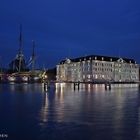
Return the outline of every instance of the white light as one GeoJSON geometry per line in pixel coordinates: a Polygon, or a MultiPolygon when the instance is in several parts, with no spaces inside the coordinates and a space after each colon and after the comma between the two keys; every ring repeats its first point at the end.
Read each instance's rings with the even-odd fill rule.
{"type": "Polygon", "coordinates": [[[16,80],[17,79],[13,76],[8,76],[8,80],[12,82],[16,80]]]}
{"type": "Polygon", "coordinates": [[[95,75],[95,79],[99,78],[98,77],[98,75],[95,75]]]}
{"type": "Polygon", "coordinates": [[[89,78],[92,76],[88,75],[88,79],[89,78]]]}

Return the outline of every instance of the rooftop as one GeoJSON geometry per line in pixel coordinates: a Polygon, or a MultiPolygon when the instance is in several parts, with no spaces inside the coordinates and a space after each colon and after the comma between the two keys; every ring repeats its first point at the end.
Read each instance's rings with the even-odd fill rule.
{"type": "MultiPolygon", "coordinates": [[[[133,59],[124,58],[114,57],[105,56],[95,55],[90,55],[88,56],[80,57],[72,59],[70,59],[72,63],[73,62],[78,62],[88,60],[93,60],[106,61],[115,62],[119,60],[120,59],[126,62],[127,63],[131,63],[135,64],[137,62],[133,59]]],[[[65,60],[63,60],[59,63],[62,64],[63,64],[67,61],[65,60]]]]}

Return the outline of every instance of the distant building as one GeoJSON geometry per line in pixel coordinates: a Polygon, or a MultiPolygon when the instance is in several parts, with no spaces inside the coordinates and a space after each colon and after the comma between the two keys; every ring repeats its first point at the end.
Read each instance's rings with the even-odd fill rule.
{"type": "Polygon", "coordinates": [[[82,57],[74,59],[67,59],[60,62],[57,66],[57,81],[61,81],[72,82],[76,81],[85,82],[102,82],[106,81],[119,82],[135,82],[139,81],[139,66],[136,62],[136,61],[132,59],[122,58],[112,57],[100,56],[92,55],[90,56],[82,57]]]}

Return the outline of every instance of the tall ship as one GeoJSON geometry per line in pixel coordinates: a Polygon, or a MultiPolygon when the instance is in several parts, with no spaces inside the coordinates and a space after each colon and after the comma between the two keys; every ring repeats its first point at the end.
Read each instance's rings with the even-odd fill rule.
{"type": "Polygon", "coordinates": [[[35,51],[35,41],[32,41],[32,54],[28,63],[27,61],[26,63],[25,58],[23,52],[23,46],[22,29],[22,25],[20,25],[19,42],[19,46],[18,53],[17,53],[15,58],[10,62],[9,67],[8,73],[6,75],[6,80],[9,82],[41,82],[45,80],[46,80],[47,76],[46,77],[46,72],[43,70],[36,70],[35,67],[35,58],[36,60],[35,51]]]}

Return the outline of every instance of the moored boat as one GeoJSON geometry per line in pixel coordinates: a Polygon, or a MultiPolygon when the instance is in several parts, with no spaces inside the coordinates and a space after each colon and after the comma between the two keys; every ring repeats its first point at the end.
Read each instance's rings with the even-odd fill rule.
{"type": "Polygon", "coordinates": [[[25,60],[23,52],[23,48],[22,33],[22,27],[20,24],[20,28],[19,43],[19,48],[18,53],[17,53],[15,58],[11,61],[9,65],[9,69],[6,73],[6,77],[5,81],[8,82],[14,82],[18,83],[27,82],[42,82],[45,78],[43,77],[46,77],[45,74],[44,70],[36,70],[35,67],[35,58],[36,60],[35,51],[35,43],[36,42],[32,41],[32,54],[29,61],[28,62],[26,61],[25,60]]]}

